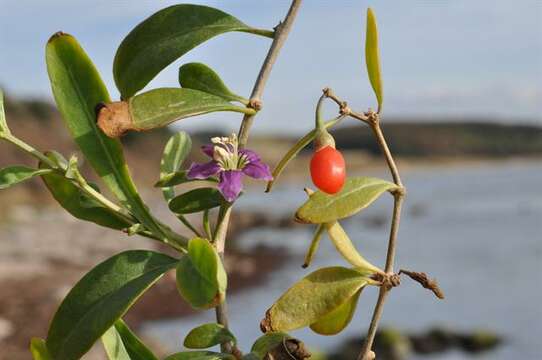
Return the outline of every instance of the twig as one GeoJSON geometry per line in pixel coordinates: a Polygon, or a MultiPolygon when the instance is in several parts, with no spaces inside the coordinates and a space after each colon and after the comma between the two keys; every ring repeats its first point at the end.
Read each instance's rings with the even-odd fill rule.
{"type": "MultiPolygon", "coordinates": [[[[362,120],[369,124],[374,133],[378,143],[384,155],[393,179],[398,188],[393,192],[394,198],[394,206],[389,238],[386,261],[385,270],[386,274],[393,274],[393,270],[395,257],[397,236],[400,220],[402,204],[405,196],[405,190],[402,183],[397,166],[390,151],[380,126],[379,115],[371,111],[366,114],[368,120],[362,120]]],[[[382,314],[385,301],[388,293],[391,288],[390,286],[381,286],[378,299],[373,314],[366,339],[357,360],[368,360],[373,358],[374,354],[371,349],[382,314]]]]}
{"type": "Polygon", "coordinates": [[[442,299],[445,297],[443,292],[440,288],[436,280],[437,279],[430,279],[426,273],[421,272],[417,272],[401,269],[398,274],[404,274],[408,276],[413,280],[421,284],[425,288],[430,290],[434,293],[437,298],[442,299]]]}
{"type": "MultiPolygon", "coordinates": [[[[257,108],[261,108],[261,98],[268,78],[279,53],[287,38],[301,4],[302,0],[293,0],[284,21],[279,24],[275,29],[275,36],[270,48],[264,61],[257,78],[251,94],[250,101],[250,106],[257,108]]],[[[239,145],[241,149],[246,145],[250,129],[252,125],[255,115],[248,115],[244,115],[239,132],[239,145]]]]}
{"type": "MultiPolygon", "coordinates": [[[[264,88],[273,66],[281,49],[287,38],[302,1],[300,0],[293,0],[284,21],[277,26],[275,30],[275,35],[272,43],[258,75],[250,99],[249,106],[258,109],[261,107],[261,98],[264,88]]],[[[225,211],[224,215],[217,226],[214,240],[217,251],[222,259],[224,259],[224,253],[225,241],[232,207],[228,207],[225,211]]],[[[239,140],[239,148],[243,148],[246,144],[248,139],[250,129],[255,115],[251,115],[245,114],[240,127],[238,136],[239,140]]],[[[226,298],[224,301],[215,308],[216,314],[217,322],[228,329],[228,316],[226,298]]],[[[221,345],[221,351],[233,353],[239,355],[240,351],[234,347],[232,343],[225,343],[221,345]]]]}

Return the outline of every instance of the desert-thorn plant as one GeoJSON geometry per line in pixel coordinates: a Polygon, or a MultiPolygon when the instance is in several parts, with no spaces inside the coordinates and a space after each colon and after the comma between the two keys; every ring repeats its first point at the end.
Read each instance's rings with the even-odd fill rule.
{"type": "Polygon", "coordinates": [[[394,273],[394,259],[401,209],[406,191],[380,125],[383,99],[376,21],[370,8],[367,15],[366,61],[369,78],[377,99],[377,111],[355,112],[327,87],[317,104],[315,128],[298,141],[272,171],[255,152],[246,148],[252,123],[263,105],[262,96],[267,79],[293,24],[302,1],[293,0],[286,17],[272,30],[255,28],[220,10],[204,6],[184,4],[168,7],[150,16],[131,31],[119,46],[113,64],[114,79],[121,96],[120,101],[111,101],[107,90],[91,60],[73,36],[60,32],[53,35],[46,45],[46,63],[54,98],[67,128],[84,156],[114,198],[110,199],[81,174],[76,156],[65,157],[56,151],[40,151],[13,134],[8,127],[0,100],[0,137],[36,159],[37,167],[11,166],[0,170],[0,190],[34,177],[40,177],[56,201],[75,218],[131,235],[138,235],[169,245],[178,256],[170,256],[156,251],[136,250],[122,252],[97,265],[76,284],[64,299],[52,319],[46,339],[31,339],[31,351],[35,360],[79,360],[100,338],[109,359],[157,359],[156,355],[130,330],[122,318],[139,297],[168,271],[175,269],[177,286],[181,296],[195,309],[216,309],[216,323],[204,324],[187,332],[183,345],[190,350],[172,354],[166,359],[270,359],[285,356],[305,358],[310,356],[301,342],[288,336],[287,331],[308,326],[318,334],[336,335],[350,323],[362,290],[368,286],[377,286],[380,292],[366,339],[358,358],[362,360],[375,358],[371,348],[386,297],[391,289],[399,284],[399,275],[404,273],[442,297],[437,285],[423,273],[402,270],[394,273]],[[292,286],[270,307],[260,325],[265,334],[256,340],[249,352],[243,353],[229,327],[226,302],[227,274],[223,264],[227,231],[233,206],[241,193],[245,176],[268,181],[268,193],[292,158],[314,140],[316,151],[311,163],[311,175],[319,191],[305,189],[309,199],[294,213],[296,221],[317,226],[303,266],[309,266],[325,233],[351,267],[326,267],[313,272],[292,286]],[[119,137],[128,131],[144,131],[164,126],[184,118],[223,111],[243,113],[239,133],[226,137],[215,137],[201,149],[210,158],[208,162],[184,165],[192,146],[190,136],[185,132],[176,132],[165,145],[157,184],[169,208],[192,236],[183,236],[155,217],[141,198],[130,174],[119,137]],[[218,35],[234,31],[271,39],[271,45],[249,97],[243,97],[230,90],[216,72],[203,63],[187,63],[179,68],[179,87],[143,90],[158,73],[195,47],[218,35]],[[370,126],[389,166],[393,181],[367,177],[346,177],[344,160],[328,130],[346,118],[357,120],[370,126]],[[381,269],[368,261],[359,253],[338,221],[362,211],[385,192],[393,195],[394,206],[385,267],[381,269]],[[322,104],[327,100],[335,102],[339,108],[338,116],[326,122],[320,116],[322,104]],[[201,214],[201,228],[188,219],[187,214],[201,214]],[[176,185],[193,184],[192,190],[177,194],[176,185]],[[205,350],[218,345],[221,352],[205,350]]]}

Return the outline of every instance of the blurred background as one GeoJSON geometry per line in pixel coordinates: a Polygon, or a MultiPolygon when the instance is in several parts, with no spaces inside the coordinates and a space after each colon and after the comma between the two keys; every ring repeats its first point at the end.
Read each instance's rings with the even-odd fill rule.
{"type": "MultiPolygon", "coordinates": [[[[441,302],[417,284],[406,279],[388,298],[377,343],[379,359],[514,359],[533,360],[542,358],[542,275],[542,2],[537,0],[421,1],[305,1],[264,92],[264,108],[257,118],[250,144],[272,167],[295,141],[313,126],[314,107],[323,87],[329,86],[359,112],[375,106],[364,63],[365,10],[373,6],[379,23],[384,90],[383,130],[398,161],[408,193],[399,235],[397,267],[426,272],[438,280],[447,297],[441,302]]],[[[54,203],[39,179],[0,192],[0,359],[30,359],[28,344],[31,336],[44,337],[53,312],[70,287],[95,264],[126,248],[154,248],[154,243],[74,220],[54,203]]],[[[7,120],[14,134],[42,150],[56,149],[67,155],[77,152],[54,106],[45,67],[44,50],[47,39],[59,29],[75,36],[96,64],[114,98],[119,98],[112,79],[112,61],[119,42],[139,21],[175,1],[2,1],[0,16],[0,86],[5,91],[7,120]]],[[[292,163],[272,192],[264,195],[264,184],[254,182],[239,202],[233,221],[226,265],[231,274],[229,303],[233,330],[246,349],[259,334],[258,325],[266,309],[290,284],[318,267],[345,264],[329,242],[324,241],[313,265],[307,271],[300,268],[314,229],[291,222],[294,211],[304,200],[303,186],[310,186],[307,150],[292,163]]],[[[210,137],[236,130],[240,122],[239,114],[214,114],[180,121],[170,128],[124,137],[128,161],[142,193],[155,212],[179,229],[153,184],[157,180],[161,151],[171,131],[188,130],[195,140],[192,158],[199,161],[198,146],[210,137]]],[[[177,86],[177,69],[183,62],[200,61],[214,68],[233,91],[248,96],[271,41],[237,32],[217,37],[194,50],[162,72],[148,87],[177,86]]],[[[213,313],[193,313],[176,294],[173,277],[168,277],[153,288],[127,315],[129,324],[163,354],[181,349],[183,336],[195,325],[213,320],[213,313]]],[[[335,359],[352,359],[358,351],[376,300],[376,289],[365,290],[352,323],[338,336],[324,337],[305,330],[293,332],[314,351],[335,359]]],[[[380,153],[366,126],[347,120],[334,131],[339,148],[345,150],[349,175],[389,177],[380,153]]],[[[392,199],[384,196],[366,211],[343,224],[364,256],[379,265],[384,262],[392,199]]],[[[252,26],[272,29],[288,10],[288,1],[244,1],[192,1],[220,8],[252,26]]],[[[0,167],[34,162],[8,144],[0,143],[0,167]]],[[[87,356],[88,360],[104,358],[99,346],[87,356]]],[[[337,109],[330,104],[325,113],[333,117],[337,109]]]]}

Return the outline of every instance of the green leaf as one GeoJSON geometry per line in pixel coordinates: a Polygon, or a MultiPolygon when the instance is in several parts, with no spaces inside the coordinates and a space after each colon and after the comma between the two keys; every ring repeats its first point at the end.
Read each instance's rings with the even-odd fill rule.
{"type": "MultiPolygon", "coordinates": [[[[160,179],[170,174],[177,172],[184,161],[189,154],[192,146],[192,143],[190,137],[186,132],[180,131],[170,137],[164,149],[160,167],[160,179]]],[[[162,190],[165,200],[169,202],[175,195],[174,189],[171,187],[164,187],[162,190]]]]}
{"type": "Polygon", "coordinates": [[[115,328],[120,335],[124,345],[127,351],[130,356],[131,360],[159,360],[147,347],[130,329],[125,322],[121,318],[114,323],[115,328]]]}
{"type": "Polygon", "coordinates": [[[165,126],[175,121],[207,113],[221,111],[229,111],[250,114],[254,114],[255,110],[250,108],[237,106],[233,105],[223,98],[197,90],[181,88],[159,88],[134,96],[128,100],[131,124],[127,125],[126,130],[144,131],[165,126]]]}
{"type": "Polygon", "coordinates": [[[183,170],[179,171],[165,175],[153,186],[158,187],[169,187],[186,183],[191,182],[205,182],[216,183],[219,181],[215,178],[199,179],[189,179],[187,176],[187,171],[183,170]]]}
{"type": "MultiPolygon", "coordinates": [[[[306,147],[315,139],[317,131],[313,129],[299,140],[294,145],[284,156],[279,162],[274,169],[272,173],[273,179],[269,181],[267,185],[266,192],[270,192],[274,184],[282,173],[291,160],[293,159],[306,147]]],[[[336,118],[338,119],[331,120],[324,123],[324,127],[327,129],[335,125],[340,122],[343,118],[336,118]]]]}
{"type": "Polygon", "coordinates": [[[315,232],[309,248],[306,254],[305,258],[304,263],[302,266],[303,268],[307,268],[311,263],[318,249],[321,238],[325,228],[324,224],[319,224],[315,232]]]}
{"type": "Polygon", "coordinates": [[[332,242],[337,250],[343,257],[348,262],[358,269],[373,273],[383,273],[383,271],[370,263],[359,253],[342,227],[336,220],[335,222],[326,223],[325,227],[332,242]]]}
{"type": "Polygon", "coordinates": [[[2,90],[0,88],[0,134],[10,134],[10,130],[9,130],[5,116],[4,105],[4,95],[2,90]]]}
{"type": "Polygon", "coordinates": [[[244,354],[241,359],[244,360],[260,360],[262,359],[255,354],[251,352],[252,353],[244,354]]]}
{"type": "Polygon", "coordinates": [[[107,356],[109,360],[131,360],[129,355],[124,345],[120,335],[117,331],[113,325],[102,335],[101,339],[107,356]]]}
{"type": "Polygon", "coordinates": [[[288,331],[308,326],[315,323],[323,317],[336,309],[368,283],[363,274],[355,270],[342,267],[327,267],[315,271],[296,283],[279,298],[267,312],[262,324],[268,331],[288,331]]]}
{"type": "Polygon", "coordinates": [[[257,339],[254,343],[251,349],[251,353],[255,354],[259,359],[263,359],[266,355],[270,351],[277,346],[281,344],[286,340],[292,338],[288,334],[281,332],[268,332],[262,336],[257,339]]]}
{"type": "Polygon", "coordinates": [[[225,353],[219,353],[207,351],[188,351],[184,352],[180,352],[169,356],[163,360],[235,360],[235,357],[233,355],[225,353]]]}
{"type": "Polygon", "coordinates": [[[368,8],[367,13],[366,45],[365,52],[367,69],[370,81],[378,102],[378,113],[381,109],[383,100],[383,89],[381,75],[381,68],[379,55],[378,38],[378,33],[375,15],[374,14],[371,8],[368,8]]]}
{"type": "Polygon", "coordinates": [[[11,166],[1,169],[0,170],[0,190],[8,188],[14,185],[30,179],[34,177],[50,173],[53,171],[50,169],[35,169],[24,166],[19,166],[11,166]]]}
{"type": "Polygon", "coordinates": [[[32,338],[31,341],[30,349],[34,360],[53,360],[47,349],[46,344],[44,340],[39,338],[32,338]]]}
{"type": "Polygon", "coordinates": [[[159,11],[146,19],[131,31],[121,43],[115,56],[113,72],[117,87],[124,99],[131,97],[146,86],[157,74],[174,61],[192,49],[204,42],[220,34],[233,31],[251,33],[273,38],[273,32],[253,28],[248,26],[229,14],[213,8],[199,5],[182,4],[171,6],[159,11]]]}
{"type": "Polygon", "coordinates": [[[395,184],[381,179],[368,177],[358,177],[347,179],[341,191],[332,195],[319,191],[312,194],[309,198],[296,212],[296,219],[301,222],[310,223],[326,223],[335,221],[339,219],[351,216],[367,207],[383,193],[398,188],[395,184]]]}
{"type": "MultiPolygon", "coordinates": [[[[125,350],[121,352],[128,354],[128,360],[159,360],[146,346],[129,328],[123,320],[120,319],[116,321],[114,326],[110,328],[102,338],[105,347],[104,337],[109,334],[109,341],[113,346],[109,345],[110,351],[105,350],[109,353],[114,352],[116,348],[125,350]]],[[[110,356],[110,358],[115,359],[110,356]]]]}
{"type": "Polygon", "coordinates": [[[221,97],[229,101],[238,101],[246,105],[248,104],[248,100],[232,92],[224,83],[218,74],[213,69],[202,63],[194,63],[185,64],[179,68],[179,82],[182,87],[201,91],[221,97]]]}
{"type": "Polygon", "coordinates": [[[57,33],[50,38],[46,50],[46,62],[53,93],[60,112],[73,138],[90,164],[112,192],[134,215],[145,227],[163,238],[167,237],[166,230],[155,221],[140,197],[130,175],[122,150],[121,143],[117,140],[109,138],[97,128],[95,109],[99,104],[110,101],[106,88],[92,62],[73,36],[62,33],[57,33]]]}
{"type": "Polygon", "coordinates": [[[182,257],[177,267],[177,288],[184,299],[193,307],[199,309],[205,309],[213,307],[221,303],[224,298],[227,286],[227,277],[221,260],[217,252],[208,240],[200,238],[194,238],[190,240],[188,247],[188,254],[182,257]]]}
{"type": "Polygon", "coordinates": [[[198,188],[177,196],[169,202],[169,208],[173,213],[182,214],[194,213],[220,206],[225,202],[219,190],[212,188],[198,188]]]}
{"type": "Polygon", "coordinates": [[[61,304],[52,321],[49,330],[46,343],[51,355],[56,359],[74,360],[78,359],[90,349],[94,342],[98,339],[136,302],[138,298],[166,272],[176,266],[178,260],[163,254],[151,251],[141,250],[133,250],[118,254],[99,264],[83,277],[71,290],[61,304]]]}
{"type": "Polygon", "coordinates": [[[234,335],[230,331],[219,324],[215,323],[209,323],[196,327],[189,332],[184,341],[184,347],[192,349],[205,349],[220,344],[230,342],[236,343],[237,341],[234,335]]]}
{"type": "Polygon", "coordinates": [[[356,309],[358,300],[362,290],[361,288],[357,293],[348,300],[334,310],[318,320],[318,321],[310,325],[310,328],[315,332],[322,335],[335,335],[342,331],[351,321],[356,309]]]}
{"type": "Polygon", "coordinates": [[[50,173],[41,176],[43,181],[55,200],[69,213],[73,216],[79,219],[92,222],[105,227],[121,230],[130,227],[131,223],[127,221],[111,210],[103,206],[94,199],[89,197],[70,181],[61,175],[56,173],[50,173]]]}

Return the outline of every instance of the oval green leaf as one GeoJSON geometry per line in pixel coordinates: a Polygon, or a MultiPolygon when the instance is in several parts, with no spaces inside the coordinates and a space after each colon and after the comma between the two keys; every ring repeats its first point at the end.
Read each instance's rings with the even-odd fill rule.
{"type": "MultiPolygon", "coordinates": [[[[184,161],[191,151],[192,143],[190,137],[186,132],[180,131],[170,137],[164,149],[160,167],[160,179],[163,179],[164,177],[177,172],[184,161]]],[[[164,187],[162,190],[164,198],[169,202],[175,195],[174,189],[171,187],[164,187]]]]}
{"type": "Polygon", "coordinates": [[[225,353],[219,353],[207,351],[188,351],[184,352],[180,352],[169,356],[163,360],[235,360],[235,357],[233,355],[225,353]]]}
{"type": "Polygon", "coordinates": [[[53,358],[71,360],[78,359],[88,351],[92,346],[131,306],[150,287],[167,271],[175,267],[178,260],[163,254],[151,251],[139,250],[133,250],[118,254],[99,264],[83,277],[71,290],[61,304],[52,321],[49,329],[46,344],[53,358]]]}
{"type": "Polygon", "coordinates": [[[215,323],[209,323],[196,327],[190,331],[184,340],[184,347],[191,349],[205,349],[220,344],[230,342],[236,343],[237,341],[234,335],[222,325],[215,323]]]}
{"type": "Polygon", "coordinates": [[[50,169],[35,169],[24,166],[17,166],[11,166],[1,169],[0,170],[0,190],[8,188],[14,185],[30,179],[34,177],[50,173],[53,171],[50,169]]]}
{"type": "Polygon", "coordinates": [[[381,68],[379,54],[377,25],[375,16],[371,8],[368,8],[367,13],[366,43],[365,51],[366,63],[369,79],[377,99],[378,105],[378,112],[381,111],[383,99],[383,88],[381,76],[381,68]]]}
{"type": "Polygon", "coordinates": [[[201,91],[221,97],[229,101],[238,101],[246,105],[248,104],[248,100],[232,92],[224,83],[218,74],[213,69],[202,63],[198,63],[194,62],[185,64],[179,68],[179,82],[182,87],[201,91]]]}
{"type": "Polygon", "coordinates": [[[317,322],[310,325],[311,330],[322,335],[335,335],[342,331],[351,321],[356,309],[358,300],[362,290],[361,288],[357,293],[334,310],[317,321],[317,322]]]}
{"type": "Polygon", "coordinates": [[[210,244],[208,240],[200,238],[194,238],[190,240],[188,247],[188,254],[182,257],[177,267],[176,277],[177,281],[177,287],[182,297],[193,307],[197,309],[205,309],[213,307],[217,305],[223,301],[227,286],[227,276],[220,258],[214,247],[210,244]]]}
{"type": "Polygon", "coordinates": [[[336,309],[368,283],[366,279],[359,271],[342,267],[327,267],[315,271],[296,283],[281,296],[266,313],[266,317],[261,324],[269,331],[288,331],[308,326],[315,323],[322,318],[336,309]]]}
{"type": "Polygon", "coordinates": [[[157,223],[155,219],[149,214],[148,210],[138,193],[135,185],[130,177],[129,170],[124,157],[120,141],[108,137],[99,130],[96,124],[95,108],[101,103],[110,101],[108,92],[92,62],[75,38],[67,34],[57,33],[49,39],[46,49],[46,56],[47,68],[55,100],[63,119],[73,138],[92,167],[122,204],[127,207],[144,226],[158,235],[164,238],[168,237],[167,229],[157,223]]]}
{"type": "Polygon", "coordinates": [[[9,130],[5,116],[4,103],[4,95],[2,90],[0,88],[0,134],[10,134],[10,130],[9,130]]]}
{"type": "Polygon", "coordinates": [[[198,188],[177,196],[169,202],[169,209],[173,212],[179,214],[185,214],[194,213],[217,207],[224,203],[225,201],[219,190],[212,188],[198,188]]]}
{"type": "Polygon", "coordinates": [[[395,184],[381,179],[369,177],[356,177],[347,179],[341,191],[332,195],[319,191],[312,194],[309,198],[296,212],[296,219],[301,222],[310,223],[327,223],[351,216],[367,207],[383,193],[398,188],[395,184]]]}
{"type": "Polygon", "coordinates": [[[274,32],[252,28],[248,26],[229,14],[213,8],[199,5],[182,4],[171,6],[161,10],[147,18],[131,31],[121,43],[115,56],[113,68],[114,80],[124,100],[131,97],[146,86],[157,74],[174,61],[192,49],[204,42],[220,34],[233,31],[251,33],[273,38],[274,32]]]}
{"type": "Polygon", "coordinates": [[[107,208],[103,207],[100,203],[89,197],[70,181],[61,175],[56,173],[42,174],[42,180],[56,201],[69,213],[73,216],[79,219],[92,222],[105,227],[121,230],[130,227],[132,224],[121,217],[116,213],[107,208]]]}
{"type": "MultiPolygon", "coordinates": [[[[284,156],[279,162],[274,169],[272,173],[273,179],[269,181],[267,185],[266,192],[270,192],[274,184],[282,173],[291,160],[295,158],[299,153],[313,141],[316,135],[316,130],[313,129],[294,144],[292,147],[284,156]]],[[[343,118],[336,118],[338,119],[331,120],[324,123],[325,129],[330,128],[340,122],[343,118]]]]}
{"type": "Polygon", "coordinates": [[[197,90],[181,88],[158,88],[135,96],[128,101],[131,120],[131,123],[126,130],[144,131],[165,126],[175,121],[182,119],[212,112],[223,111],[229,111],[247,114],[254,114],[255,110],[248,108],[233,105],[223,98],[197,90]]]}
{"type": "Polygon", "coordinates": [[[44,340],[39,338],[32,338],[31,341],[30,349],[32,354],[33,360],[53,360],[48,351],[44,340]]]}
{"type": "Polygon", "coordinates": [[[325,227],[331,240],[338,252],[342,255],[345,260],[358,269],[372,273],[383,273],[383,271],[370,263],[358,252],[349,237],[340,224],[336,221],[330,223],[326,223],[325,227]]]}
{"type": "Polygon", "coordinates": [[[281,344],[286,340],[292,338],[288,334],[281,332],[268,332],[262,336],[257,339],[252,346],[251,350],[251,354],[255,355],[260,359],[264,359],[267,353],[269,353],[272,349],[281,344]]]}

